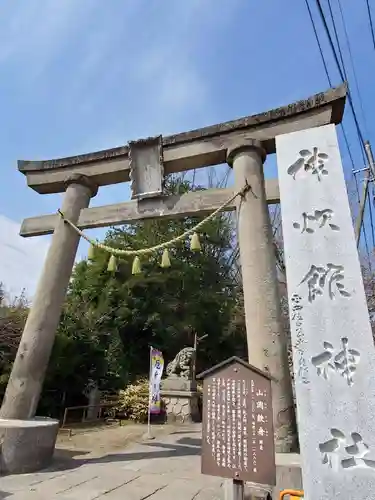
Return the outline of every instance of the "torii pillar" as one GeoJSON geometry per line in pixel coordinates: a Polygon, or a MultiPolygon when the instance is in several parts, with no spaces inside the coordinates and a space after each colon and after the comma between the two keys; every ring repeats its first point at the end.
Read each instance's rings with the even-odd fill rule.
{"type": "MultiPolygon", "coordinates": [[[[60,218],[57,222],[51,243],[30,312],[28,316],[0,410],[0,418],[7,419],[29,419],[35,416],[39,399],[48,365],[63,304],[70,279],[80,238],[78,234],[60,218]]],[[[76,174],[70,176],[66,182],[66,189],[61,210],[73,223],[77,223],[81,210],[88,207],[91,199],[97,192],[97,188],[87,176],[76,174]]]]}
{"type": "Polygon", "coordinates": [[[248,356],[249,363],[272,376],[273,411],[276,453],[289,453],[293,447],[296,434],[292,389],[287,354],[287,344],[283,327],[272,230],[268,209],[263,168],[266,153],[259,141],[249,139],[234,145],[227,150],[227,161],[233,168],[235,180],[235,189],[240,191],[246,184],[250,187],[245,195],[237,200],[237,225],[240,253],[247,338],[248,356]]]}

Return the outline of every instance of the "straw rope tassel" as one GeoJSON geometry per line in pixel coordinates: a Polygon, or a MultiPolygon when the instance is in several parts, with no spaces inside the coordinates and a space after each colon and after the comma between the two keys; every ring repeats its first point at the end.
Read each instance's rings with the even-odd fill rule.
{"type": "Polygon", "coordinates": [[[107,270],[110,272],[116,272],[117,270],[117,260],[115,256],[113,255],[111,255],[111,256],[108,263],[107,270]]]}
{"type": "Polygon", "coordinates": [[[167,248],[163,251],[161,262],[161,267],[163,268],[167,268],[171,267],[169,252],[167,248]]]}
{"type": "Polygon", "coordinates": [[[201,246],[198,234],[196,232],[192,234],[190,242],[190,250],[194,252],[200,252],[201,250],[201,246]]]}
{"type": "Polygon", "coordinates": [[[88,260],[93,261],[95,258],[95,246],[91,244],[90,245],[88,252],[88,260]]]}
{"type": "Polygon", "coordinates": [[[138,256],[135,256],[134,261],[133,259],[132,270],[132,274],[135,275],[141,274],[142,270],[141,268],[141,264],[140,260],[138,256]]]}

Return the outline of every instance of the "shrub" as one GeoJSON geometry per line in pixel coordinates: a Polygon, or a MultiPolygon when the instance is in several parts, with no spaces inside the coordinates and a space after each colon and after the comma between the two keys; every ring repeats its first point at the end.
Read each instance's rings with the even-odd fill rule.
{"type": "Polygon", "coordinates": [[[120,416],[134,421],[143,423],[147,421],[148,416],[149,394],[149,381],[146,379],[141,379],[129,386],[124,390],[119,391],[118,403],[114,409],[115,413],[120,416]]]}

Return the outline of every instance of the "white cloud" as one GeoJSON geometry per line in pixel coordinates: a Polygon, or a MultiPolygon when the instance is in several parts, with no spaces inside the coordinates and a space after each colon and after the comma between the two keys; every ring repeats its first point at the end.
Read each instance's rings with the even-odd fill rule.
{"type": "Polygon", "coordinates": [[[189,47],[184,47],[184,43],[176,38],[174,48],[172,41],[167,45],[160,44],[143,52],[139,59],[137,70],[137,78],[144,82],[147,81],[151,83],[150,88],[154,88],[154,109],[155,115],[162,114],[175,122],[180,117],[181,113],[185,115],[190,114],[193,109],[207,109],[208,103],[208,84],[201,75],[199,70],[189,57],[189,47]]]}
{"type": "MultiPolygon", "coordinates": [[[[75,76],[65,82],[58,100],[63,103],[75,102],[81,113],[85,107],[98,116],[98,109],[105,115],[113,116],[111,127],[95,125],[93,132],[88,133],[88,143],[82,145],[82,152],[119,145],[132,138],[160,133],[169,133],[200,125],[202,120],[208,120],[213,104],[202,57],[207,43],[211,44],[217,35],[221,37],[226,24],[238,6],[238,0],[230,2],[207,0],[192,0],[188,2],[141,2],[137,0],[113,3],[110,10],[101,2],[93,0],[34,0],[28,3],[4,0],[0,4],[0,66],[4,72],[10,70],[27,75],[27,79],[20,79],[26,89],[37,90],[36,79],[42,76],[47,89],[50,84],[50,67],[62,56],[68,56],[73,47],[75,57],[73,63],[70,58],[68,69],[75,76]],[[114,84],[124,82],[121,88],[114,84]]],[[[24,239],[18,236],[19,224],[0,215],[0,279],[12,294],[18,294],[25,287],[29,296],[34,293],[47,248],[46,240],[42,238],[24,239]]],[[[81,245],[78,253],[82,258],[85,253],[85,246],[81,245]]],[[[100,204],[108,200],[103,192],[100,204]]]]}
{"type": "Polygon", "coordinates": [[[35,0],[31,2],[16,2],[12,0],[5,0],[0,7],[0,65],[8,64],[12,67],[22,66],[28,82],[43,73],[50,62],[54,60],[57,54],[63,50],[69,42],[81,23],[88,18],[93,6],[88,1],[64,0],[55,1],[47,0],[35,0]]]}
{"type": "Polygon", "coordinates": [[[48,247],[48,241],[43,237],[26,239],[19,236],[20,225],[16,222],[1,215],[0,216],[0,280],[4,285],[7,293],[13,297],[20,294],[24,288],[27,296],[31,298],[35,292],[36,287],[48,247]]]}

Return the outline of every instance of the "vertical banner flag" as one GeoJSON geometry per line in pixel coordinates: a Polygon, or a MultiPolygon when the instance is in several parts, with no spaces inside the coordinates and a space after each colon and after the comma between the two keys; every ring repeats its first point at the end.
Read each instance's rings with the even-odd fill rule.
{"type": "Polygon", "coordinates": [[[150,406],[149,410],[151,414],[159,414],[161,410],[160,385],[164,366],[164,362],[162,352],[156,349],[151,348],[150,376],[150,406]]]}

